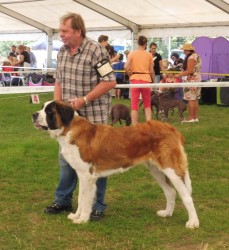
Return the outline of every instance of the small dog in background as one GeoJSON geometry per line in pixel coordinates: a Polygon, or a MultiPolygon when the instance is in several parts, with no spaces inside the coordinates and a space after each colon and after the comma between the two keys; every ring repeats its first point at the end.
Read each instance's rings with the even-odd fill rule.
{"type": "MultiPolygon", "coordinates": [[[[170,94],[168,91],[165,93],[160,93],[156,91],[152,91],[151,96],[151,106],[153,111],[153,106],[155,107],[156,111],[156,119],[159,119],[159,112],[161,115],[160,120],[163,121],[167,121],[168,119],[168,112],[171,111],[172,111],[172,116],[174,113],[174,109],[176,108],[178,109],[178,113],[182,121],[184,119],[183,115],[184,111],[186,111],[187,108],[185,103],[184,102],[179,100],[174,97],[174,92],[173,94],[172,90],[170,94]]],[[[141,107],[143,103],[143,101],[141,101],[139,105],[139,107],[141,107]]]]}
{"type": "Polygon", "coordinates": [[[121,120],[125,120],[126,124],[126,126],[130,126],[131,122],[130,109],[126,105],[120,104],[116,104],[112,106],[112,109],[110,114],[111,120],[111,124],[112,126],[118,122],[118,120],[121,126],[122,124],[121,120]]]}
{"type": "Polygon", "coordinates": [[[179,99],[174,98],[173,94],[160,93],[158,97],[159,101],[159,112],[161,112],[161,121],[167,121],[168,119],[168,113],[171,109],[173,113],[172,114],[174,113],[174,108],[176,108],[178,109],[178,113],[182,121],[184,118],[183,114],[185,110],[186,112],[187,107],[186,105],[183,101],[177,100],[179,99]]]}
{"type": "MultiPolygon", "coordinates": [[[[156,113],[156,118],[158,121],[159,117],[158,118],[159,110],[159,102],[158,93],[156,91],[152,91],[151,96],[151,107],[152,111],[154,106],[155,107],[156,113]]],[[[143,105],[143,101],[141,100],[139,104],[139,108],[143,105]]]]}

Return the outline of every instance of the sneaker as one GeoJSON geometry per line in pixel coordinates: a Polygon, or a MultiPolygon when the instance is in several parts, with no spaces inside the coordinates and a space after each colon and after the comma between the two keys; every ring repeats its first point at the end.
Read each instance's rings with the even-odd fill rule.
{"type": "Polygon", "coordinates": [[[90,215],[90,220],[93,221],[98,221],[102,219],[103,219],[104,215],[104,213],[97,210],[93,210],[90,215]]]}
{"type": "Polygon", "coordinates": [[[197,118],[193,120],[196,122],[199,122],[199,119],[197,118]]]}
{"type": "Polygon", "coordinates": [[[182,123],[191,123],[195,122],[195,119],[190,119],[192,120],[183,120],[182,123]]]}
{"type": "Polygon", "coordinates": [[[58,214],[65,211],[71,211],[72,209],[72,205],[68,206],[63,206],[59,204],[58,204],[55,202],[54,202],[48,206],[44,209],[44,213],[47,214],[58,214]]]}

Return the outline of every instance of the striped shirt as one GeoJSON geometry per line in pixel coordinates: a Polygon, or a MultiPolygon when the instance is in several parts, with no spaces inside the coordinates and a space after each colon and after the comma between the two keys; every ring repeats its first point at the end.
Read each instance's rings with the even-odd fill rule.
{"type": "MultiPolygon", "coordinates": [[[[55,75],[56,81],[60,83],[62,87],[63,101],[68,101],[73,98],[78,97],[86,96],[99,82],[104,81],[108,84],[112,81],[115,81],[115,77],[113,73],[111,73],[103,78],[99,75],[94,67],[97,63],[102,61],[104,59],[109,59],[106,49],[98,43],[91,39],[85,37],[77,51],[74,55],[70,55],[69,48],[63,45],[60,49],[57,58],[57,67],[55,75]]],[[[90,104],[81,108],[80,111],[88,120],[94,123],[107,123],[111,105],[111,90],[97,99],[88,103],[90,104]]]]}

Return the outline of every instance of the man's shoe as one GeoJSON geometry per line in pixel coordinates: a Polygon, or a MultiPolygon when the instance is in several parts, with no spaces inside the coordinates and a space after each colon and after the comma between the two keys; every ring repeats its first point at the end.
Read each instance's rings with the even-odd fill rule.
{"type": "Polygon", "coordinates": [[[58,204],[55,202],[54,202],[48,206],[44,209],[44,213],[47,214],[58,214],[65,211],[70,211],[72,210],[72,206],[71,205],[69,206],[63,206],[59,204],[58,204]]]}
{"type": "Polygon", "coordinates": [[[90,215],[90,220],[93,221],[98,221],[102,219],[103,219],[104,215],[104,213],[97,210],[93,210],[90,215]]]}

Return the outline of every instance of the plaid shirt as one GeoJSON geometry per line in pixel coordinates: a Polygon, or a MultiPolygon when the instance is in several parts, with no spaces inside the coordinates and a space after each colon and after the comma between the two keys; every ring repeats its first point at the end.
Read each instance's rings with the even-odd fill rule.
{"type": "MultiPolygon", "coordinates": [[[[100,81],[106,81],[108,85],[110,81],[115,81],[115,77],[113,73],[111,73],[107,76],[102,78],[98,74],[94,67],[96,64],[104,59],[109,59],[106,49],[96,42],[86,37],[82,42],[78,50],[74,55],[70,56],[68,47],[63,46],[61,47],[57,57],[57,67],[55,75],[56,81],[62,84],[63,101],[67,101],[72,98],[86,96],[100,81]]],[[[80,111],[88,120],[94,123],[107,123],[111,105],[111,91],[108,92],[97,99],[93,101],[91,101],[88,105],[81,108],[80,111]]]]}

